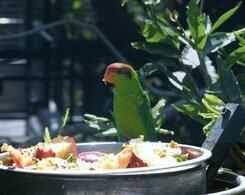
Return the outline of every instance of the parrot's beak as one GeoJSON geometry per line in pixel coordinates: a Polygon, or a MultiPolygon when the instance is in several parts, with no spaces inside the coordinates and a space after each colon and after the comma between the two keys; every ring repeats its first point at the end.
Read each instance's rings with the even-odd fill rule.
{"type": "Polygon", "coordinates": [[[102,81],[105,83],[103,84],[107,84],[107,81],[103,78],[102,81]]]}
{"type": "Polygon", "coordinates": [[[113,77],[113,73],[107,70],[104,75],[104,77],[102,81],[106,84],[108,83],[113,84],[114,82],[113,77]]]}

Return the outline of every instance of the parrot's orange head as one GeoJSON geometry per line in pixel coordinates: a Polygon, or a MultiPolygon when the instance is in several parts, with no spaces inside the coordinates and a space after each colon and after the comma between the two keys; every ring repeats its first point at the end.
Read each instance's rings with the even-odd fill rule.
{"type": "Polygon", "coordinates": [[[117,77],[121,76],[129,78],[133,77],[132,76],[133,68],[129,65],[121,63],[113,63],[108,66],[104,75],[103,81],[106,83],[109,82],[107,83],[115,84],[117,77]]]}

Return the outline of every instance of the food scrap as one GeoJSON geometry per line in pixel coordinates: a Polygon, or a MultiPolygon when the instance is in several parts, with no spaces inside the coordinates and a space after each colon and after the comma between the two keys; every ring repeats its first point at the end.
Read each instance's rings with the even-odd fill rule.
{"type": "Polygon", "coordinates": [[[188,153],[183,153],[181,148],[178,143],[171,141],[170,143],[154,142],[147,142],[140,139],[132,140],[122,146],[121,150],[116,153],[106,153],[99,151],[90,151],[78,152],[77,144],[73,138],[68,136],[59,136],[47,142],[41,142],[33,146],[26,148],[15,148],[12,146],[4,143],[1,148],[1,152],[7,152],[9,155],[8,164],[5,160],[0,160],[0,164],[4,166],[9,166],[22,169],[41,170],[77,171],[111,170],[143,167],[166,166],[172,165],[184,161],[188,160],[188,153]]]}

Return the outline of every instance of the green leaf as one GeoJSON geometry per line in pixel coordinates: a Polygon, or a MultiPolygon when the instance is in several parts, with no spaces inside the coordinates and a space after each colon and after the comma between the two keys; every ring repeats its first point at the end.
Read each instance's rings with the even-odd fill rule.
{"type": "Polygon", "coordinates": [[[229,33],[219,32],[220,33],[216,33],[209,36],[207,40],[206,44],[203,50],[204,55],[206,55],[210,53],[216,52],[217,50],[226,46],[234,41],[235,41],[235,35],[233,33],[229,33]]]}
{"type": "Polygon", "coordinates": [[[107,130],[100,133],[96,134],[96,136],[101,137],[113,137],[117,136],[117,132],[118,133],[116,128],[111,128],[107,130]]]}
{"type": "Polygon", "coordinates": [[[113,123],[110,119],[103,117],[99,117],[95,115],[89,114],[84,114],[83,122],[90,127],[97,130],[97,131],[102,132],[109,130],[113,128],[114,128],[114,124],[113,123]]]}
{"type": "Polygon", "coordinates": [[[165,58],[160,60],[159,60],[153,63],[152,62],[146,63],[143,67],[139,69],[139,75],[142,76],[146,77],[152,75],[154,73],[159,71],[160,70],[164,69],[168,66],[172,68],[178,67],[178,66],[175,59],[165,58]]]}
{"type": "Polygon", "coordinates": [[[201,107],[196,104],[192,104],[176,105],[174,103],[173,107],[178,111],[184,114],[197,121],[201,123],[202,123],[206,122],[199,116],[199,108],[201,107]]]}
{"type": "Polygon", "coordinates": [[[190,0],[187,11],[187,22],[193,38],[195,43],[196,49],[201,50],[202,50],[205,45],[207,37],[205,33],[205,19],[203,15],[202,15],[196,0],[190,0]]]}
{"type": "Polygon", "coordinates": [[[212,129],[215,124],[215,123],[217,119],[214,119],[212,120],[203,127],[203,131],[205,135],[206,134],[207,135],[212,129]]]}
{"type": "Polygon", "coordinates": [[[68,153],[68,155],[66,157],[66,161],[71,162],[75,162],[76,159],[76,155],[72,154],[73,153],[68,153]]]}
{"type": "Polygon", "coordinates": [[[219,56],[217,59],[218,69],[218,71],[220,76],[219,80],[221,89],[225,98],[226,102],[231,102],[240,104],[242,102],[242,98],[241,91],[236,78],[234,75],[234,74],[231,69],[228,69],[224,67],[224,65],[223,61],[219,56]]]}
{"type": "Polygon", "coordinates": [[[155,106],[151,109],[152,115],[156,125],[154,126],[158,127],[161,126],[163,121],[163,117],[162,114],[164,109],[166,105],[166,100],[164,99],[160,99],[155,106]]]}
{"type": "Polygon", "coordinates": [[[111,121],[107,118],[103,117],[99,117],[95,115],[89,114],[85,113],[87,114],[84,114],[84,118],[86,118],[88,120],[95,121],[103,123],[109,122],[111,121]]]}
{"type": "Polygon", "coordinates": [[[161,135],[174,135],[174,131],[172,131],[165,129],[160,128],[156,128],[155,131],[157,133],[161,135]]]}
{"type": "Polygon", "coordinates": [[[160,32],[159,31],[157,27],[154,23],[154,21],[150,20],[145,20],[143,25],[141,26],[141,30],[142,34],[148,43],[149,42],[158,42],[162,40],[167,37],[162,33],[160,32]]]}
{"type": "Polygon", "coordinates": [[[214,95],[210,94],[206,94],[208,93],[204,94],[204,98],[208,103],[209,105],[214,106],[219,106],[224,107],[225,105],[225,104],[221,99],[214,95]]]}
{"type": "Polygon", "coordinates": [[[178,163],[179,162],[187,161],[187,157],[189,156],[186,155],[179,155],[179,157],[178,155],[176,159],[178,163]]]}
{"type": "Polygon", "coordinates": [[[131,45],[136,49],[140,49],[149,53],[162,56],[162,57],[177,58],[178,58],[179,54],[179,51],[175,48],[170,45],[162,43],[153,43],[139,42],[131,43],[131,45]]]}
{"type": "Polygon", "coordinates": [[[145,77],[152,75],[153,73],[158,71],[158,65],[155,63],[150,63],[152,62],[148,63],[146,63],[139,71],[141,76],[142,75],[145,77]]]}
{"type": "Polygon", "coordinates": [[[179,17],[179,15],[178,11],[174,10],[172,10],[169,14],[169,19],[173,22],[177,22],[179,17]]]}
{"type": "Polygon", "coordinates": [[[241,2],[239,2],[236,6],[228,11],[218,18],[218,20],[216,21],[211,29],[210,34],[212,33],[217,29],[232,16],[238,9],[241,5],[241,2]]]}
{"type": "Polygon", "coordinates": [[[170,24],[169,21],[168,21],[162,16],[157,16],[157,23],[164,34],[165,33],[167,35],[172,36],[170,37],[178,39],[179,33],[179,32],[176,28],[176,27],[170,24]]]}
{"type": "Polygon", "coordinates": [[[86,114],[83,115],[83,116],[86,120],[93,121],[97,121],[105,123],[111,121],[107,118],[103,117],[99,117],[95,115],[86,113],[86,114]]]}
{"type": "Polygon", "coordinates": [[[160,0],[143,0],[144,4],[147,5],[153,5],[154,6],[160,3],[162,1],[160,0]]]}
{"type": "Polygon", "coordinates": [[[72,2],[72,7],[74,10],[78,10],[81,9],[81,5],[82,7],[81,2],[81,1],[76,0],[72,2]]]}
{"type": "Polygon", "coordinates": [[[212,23],[210,19],[209,15],[205,15],[205,34],[209,34],[210,31],[212,27],[212,23]]]}
{"type": "Polygon", "coordinates": [[[44,137],[43,137],[45,142],[47,143],[51,142],[51,138],[50,133],[48,127],[45,127],[44,137]]]}
{"type": "Polygon", "coordinates": [[[243,60],[244,64],[245,62],[245,45],[241,47],[240,47],[231,53],[228,57],[224,62],[224,67],[228,69],[232,68],[232,67],[237,61],[242,60],[243,60]]]}
{"type": "Polygon", "coordinates": [[[240,90],[242,95],[243,103],[244,108],[245,106],[245,71],[244,70],[241,74],[240,72],[238,76],[237,74],[237,79],[239,83],[240,90]]]}
{"type": "Polygon", "coordinates": [[[121,5],[123,6],[127,4],[130,0],[121,0],[121,5]]]}
{"type": "Polygon", "coordinates": [[[143,24],[142,26],[141,24],[141,32],[147,42],[152,43],[160,43],[158,42],[169,44],[177,48],[179,47],[179,42],[178,37],[174,31],[174,29],[168,22],[163,19],[159,17],[158,17],[156,21],[150,20],[145,20],[143,24]]]}
{"type": "Polygon", "coordinates": [[[241,46],[244,46],[245,44],[245,28],[243,29],[241,30],[243,30],[242,35],[237,34],[235,33],[236,38],[239,42],[240,47],[241,46]],[[242,36],[243,34],[243,38],[242,36]]]}
{"type": "Polygon", "coordinates": [[[203,103],[208,110],[213,113],[217,116],[220,116],[221,112],[225,105],[225,103],[220,99],[216,96],[211,94],[204,94],[204,98],[202,100],[203,103]]]}
{"type": "Polygon", "coordinates": [[[236,63],[241,66],[244,67],[245,67],[245,56],[244,56],[240,58],[236,63]]]}
{"type": "Polygon", "coordinates": [[[205,119],[213,119],[217,118],[217,115],[213,113],[209,112],[210,113],[199,113],[199,115],[203,117],[205,119]]]}
{"type": "Polygon", "coordinates": [[[67,109],[66,110],[65,114],[62,119],[62,123],[60,127],[59,128],[59,135],[62,135],[64,129],[66,125],[69,118],[69,114],[70,110],[69,108],[67,109]]]}

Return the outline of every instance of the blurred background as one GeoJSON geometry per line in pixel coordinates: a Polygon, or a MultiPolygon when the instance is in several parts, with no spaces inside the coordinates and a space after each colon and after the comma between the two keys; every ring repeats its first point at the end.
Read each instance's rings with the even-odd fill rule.
{"type": "MultiPolygon", "coordinates": [[[[80,135],[79,141],[97,140],[91,135],[93,131],[83,123],[83,114],[88,113],[100,116],[111,118],[112,102],[112,88],[105,85],[102,81],[103,74],[107,65],[113,62],[127,62],[131,64],[137,69],[141,67],[146,63],[157,57],[132,48],[129,43],[142,40],[138,23],[144,19],[144,7],[141,1],[133,1],[123,8],[120,0],[108,0],[104,1],[92,0],[44,0],[40,1],[28,0],[0,0],[0,142],[6,142],[21,146],[34,143],[42,139],[45,125],[54,133],[58,128],[62,117],[66,109],[70,108],[69,130],[64,134],[80,135]]],[[[175,131],[174,140],[199,145],[204,138],[201,133],[201,126],[188,118],[171,109],[165,120],[164,127],[175,131]]],[[[216,19],[223,13],[237,4],[238,0],[219,0],[215,1],[206,0],[203,9],[209,13],[211,17],[216,19]]],[[[187,1],[181,0],[166,0],[161,8],[163,12],[168,11],[167,7],[174,8],[185,15],[187,1]]],[[[241,10],[221,27],[229,31],[243,26],[241,10]]],[[[182,25],[187,25],[185,20],[181,21],[182,25]]],[[[172,97],[170,92],[168,99],[172,97]]]]}

